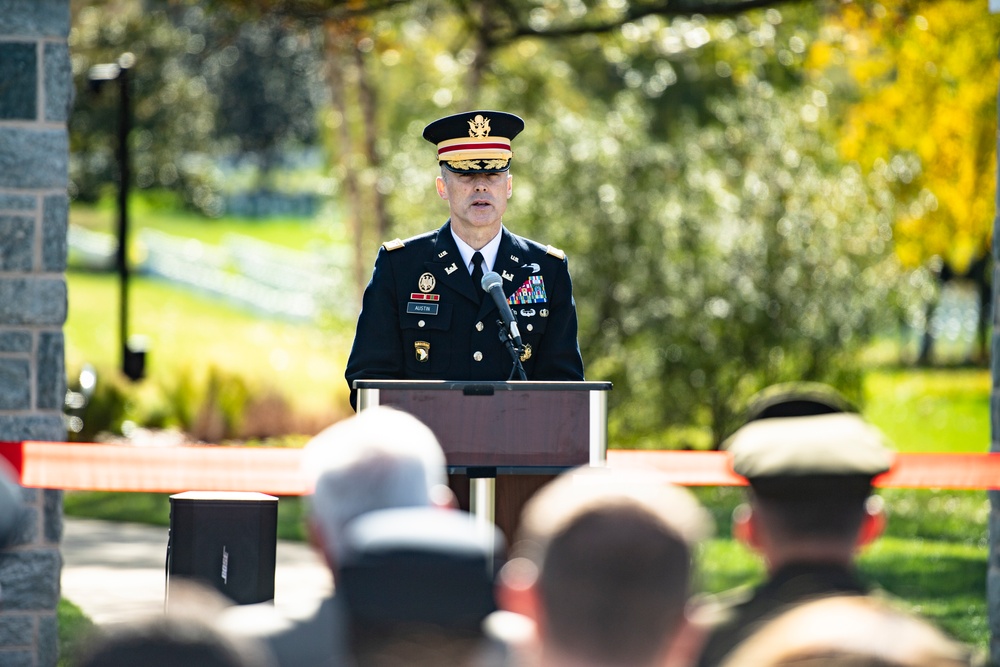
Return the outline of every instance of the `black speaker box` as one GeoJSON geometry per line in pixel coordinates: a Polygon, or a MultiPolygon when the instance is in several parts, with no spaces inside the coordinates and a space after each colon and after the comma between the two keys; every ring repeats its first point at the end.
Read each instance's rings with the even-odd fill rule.
{"type": "Polygon", "coordinates": [[[277,530],[277,497],[260,493],[191,491],[170,496],[170,524],[167,551],[167,602],[169,606],[171,578],[193,579],[217,590],[238,604],[248,604],[272,600],[274,596],[277,530]]]}

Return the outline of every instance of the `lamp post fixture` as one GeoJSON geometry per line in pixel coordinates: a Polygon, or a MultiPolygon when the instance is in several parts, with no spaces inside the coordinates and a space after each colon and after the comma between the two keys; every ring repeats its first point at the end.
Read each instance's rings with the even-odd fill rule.
{"type": "Polygon", "coordinates": [[[128,253],[128,234],[129,230],[128,201],[130,182],[130,167],[128,139],[132,124],[129,73],[135,64],[134,54],[126,52],[119,57],[117,62],[96,65],[90,68],[88,75],[91,90],[96,93],[109,81],[117,81],[119,90],[118,143],[117,157],[119,173],[117,234],[118,242],[116,257],[116,268],[119,275],[119,339],[122,371],[131,381],[138,381],[145,376],[146,345],[141,337],[128,337],[128,286],[129,276],[128,253]]]}

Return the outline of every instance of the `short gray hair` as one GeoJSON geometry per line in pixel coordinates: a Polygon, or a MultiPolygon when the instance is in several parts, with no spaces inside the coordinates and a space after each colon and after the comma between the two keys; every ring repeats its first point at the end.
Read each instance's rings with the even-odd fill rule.
{"type": "Polygon", "coordinates": [[[304,471],[311,484],[312,493],[309,505],[311,516],[324,534],[324,549],[330,556],[337,556],[339,536],[348,522],[364,513],[380,509],[431,505],[433,487],[446,483],[446,464],[443,452],[434,433],[413,415],[387,407],[373,407],[329,427],[314,437],[306,446],[303,459],[304,471]]]}

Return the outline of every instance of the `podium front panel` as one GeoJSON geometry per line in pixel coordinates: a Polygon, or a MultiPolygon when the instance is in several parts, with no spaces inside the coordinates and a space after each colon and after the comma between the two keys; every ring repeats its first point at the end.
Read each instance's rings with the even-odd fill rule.
{"type": "Polygon", "coordinates": [[[470,468],[497,468],[499,472],[555,472],[571,467],[603,462],[606,442],[605,394],[611,383],[575,382],[515,382],[503,383],[392,381],[359,381],[354,384],[359,389],[359,408],[363,409],[376,405],[390,406],[415,415],[434,432],[443,447],[451,473],[470,468]]]}

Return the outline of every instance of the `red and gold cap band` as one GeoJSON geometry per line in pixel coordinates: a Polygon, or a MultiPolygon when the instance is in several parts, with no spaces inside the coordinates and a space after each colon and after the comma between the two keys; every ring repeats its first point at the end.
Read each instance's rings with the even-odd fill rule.
{"type": "Polygon", "coordinates": [[[511,141],[523,128],[523,121],[512,114],[495,111],[473,111],[447,117],[434,122],[425,128],[423,137],[436,145],[438,161],[452,171],[464,173],[506,171],[512,158],[511,141]]]}

